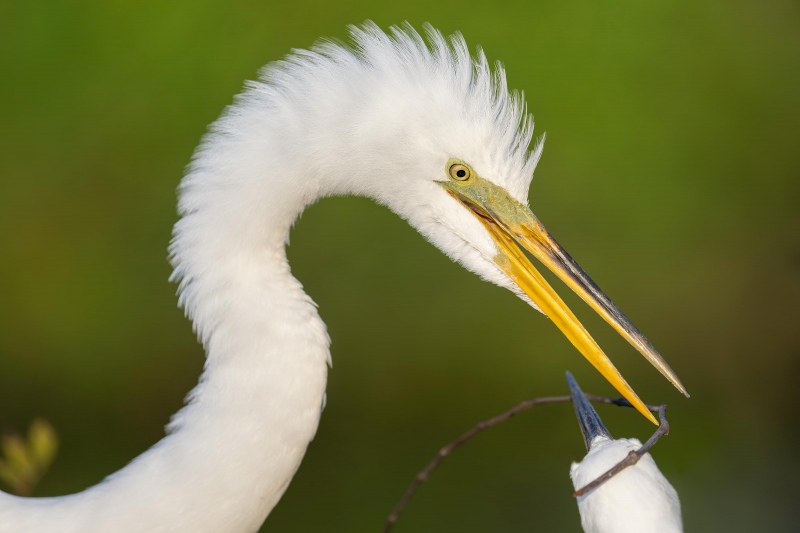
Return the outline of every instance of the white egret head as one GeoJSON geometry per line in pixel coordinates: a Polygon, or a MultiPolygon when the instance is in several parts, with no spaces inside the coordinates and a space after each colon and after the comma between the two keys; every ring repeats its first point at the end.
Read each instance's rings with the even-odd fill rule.
{"type": "MultiPolygon", "coordinates": [[[[551,269],[682,391],[682,385],[654,348],[547,232],[527,206],[527,192],[543,145],[539,142],[529,151],[534,128],[520,94],[509,92],[501,65],[493,70],[480,50],[474,60],[460,34],[447,39],[429,26],[427,42],[409,26],[393,29],[388,35],[371,23],[352,28],[354,48],[323,41],[310,51],[297,51],[269,67],[219,122],[196,158],[198,164],[219,165],[217,172],[194,172],[187,177],[181,203],[185,213],[201,202],[220,202],[208,195],[209,185],[195,188],[206,196],[195,201],[193,194],[194,175],[223,176],[231,169],[245,173],[269,161],[270,181],[254,185],[251,193],[247,179],[242,179],[244,190],[216,218],[221,221],[242,218],[242,232],[253,231],[246,214],[264,206],[255,204],[267,195],[293,198],[303,206],[322,196],[356,194],[370,197],[396,212],[451,258],[483,278],[512,291],[547,315],[611,384],[655,424],[655,420],[581,324],[517,246],[517,242],[551,269]],[[217,152],[232,160],[227,164],[217,164],[214,157],[217,152]],[[269,186],[269,193],[254,189],[269,186]]],[[[287,201],[271,207],[273,211],[291,204],[287,201]]]]}
{"type": "Polygon", "coordinates": [[[356,101],[349,101],[349,124],[343,126],[332,142],[344,145],[323,153],[341,156],[328,163],[338,167],[335,174],[346,177],[337,192],[367,194],[397,212],[451,258],[487,280],[512,291],[548,315],[585,357],[651,421],[656,422],[577,319],[518,247],[518,243],[553,271],[683,392],[687,391],[650,343],[550,235],[527,207],[527,191],[542,149],[541,141],[528,151],[533,132],[533,119],[525,113],[522,96],[508,91],[502,65],[492,70],[481,50],[473,61],[460,34],[447,40],[438,32],[428,27],[428,45],[412,28],[394,29],[390,37],[373,25],[353,29],[357,54],[348,56],[338,45],[322,45],[317,51],[337,65],[357,61],[361,76],[339,94],[356,95],[356,101]]]}

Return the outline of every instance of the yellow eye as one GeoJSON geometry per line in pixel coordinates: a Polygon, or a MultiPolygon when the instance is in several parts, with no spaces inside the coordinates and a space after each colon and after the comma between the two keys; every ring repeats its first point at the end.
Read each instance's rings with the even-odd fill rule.
{"type": "Polygon", "coordinates": [[[450,166],[448,170],[451,177],[456,180],[460,181],[464,181],[470,178],[472,173],[469,167],[459,163],[455,163],[450,166]]]}

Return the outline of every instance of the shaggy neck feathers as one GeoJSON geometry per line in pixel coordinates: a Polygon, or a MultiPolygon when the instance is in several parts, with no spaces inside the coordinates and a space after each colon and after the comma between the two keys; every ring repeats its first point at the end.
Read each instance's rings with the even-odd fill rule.
{"type": "MultiPolygon", "coordinates": [[[[180,301],[206,350],[207,360],[199,385],[188,395],[187,405],[172,418],[166,437],[107,480],[78,494],[58,498],[26,499],[0,494],[0,533],[136,533],[246,533],[256,531],[288,486],[317,428],[325,389],[329,339],[313,303],[291,275],[284,249],[292,225],[306,206],[322,197],[340,194],[362,194],[387,205],[431,238],[440,222],[430,201],[434,192],[450,202],[433,182],[452,153],[467,158],[523,202],[540,150],[526,152],[533,131],[520,97],[507,93],[502,68],[492,73],[482,52],[474,63],[460,35],[448,41],[430,28],[428,46],[412,28],[394,29],[390,38],[371,23],[352,31],[356,50],[324,42],[311,51],[299,51],[263,70],[262,81],[253,83],[210,129],[180,187],[179,213],[169,251],[180,301]]],[[[437,244],[455,258],[476,253],[463,241],[445,232],[437,244]]]]}

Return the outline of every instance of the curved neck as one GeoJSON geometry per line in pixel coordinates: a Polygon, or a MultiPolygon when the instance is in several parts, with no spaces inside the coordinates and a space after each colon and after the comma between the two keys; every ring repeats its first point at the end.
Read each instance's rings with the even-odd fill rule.
{"type": "MultiPolygon", "coordinates": [[[[323,402],[329,356],[327,333],[314,305],[290,271],[284,248],[290,227],[308,203],[320,196],[312,177],[288,182],[279,175],[255,137],[212,134],[207,138],[181,188],[181,218],[176,225],[170,250],[175,280],[180,282],[180,300],[206,349],[207,361],[199,383],[189,396],[187,405],[173,417],[164,439],[102,483],[78,494],[59,498],[23,499],[0,496],[0,532],[56,533],[130,532],[255,533],[289,484],[316,430],[323,402]],[[244,165],[240,157],[248,152],[262,155],[244,165]]],[[[230,112],[218,125],[232,120],[230,112]]]]}

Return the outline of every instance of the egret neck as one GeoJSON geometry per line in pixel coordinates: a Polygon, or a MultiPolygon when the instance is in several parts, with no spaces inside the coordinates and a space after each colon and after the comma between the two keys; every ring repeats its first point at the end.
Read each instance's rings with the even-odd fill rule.
{"type": "MultiPolygon", "coordinates": [[[[165,438],[105,481],[80,493],[60,498],[24,499],[0,494],[0,533],[38,533],[179,532],[208,533],[256,531],[286,489],[316,431],[323,402],[329,357],[329,338],[313,302],[291,274],[284,247],[291,226],[308,203],[318,198],[318,190],[312,178],[286,182],[262,147],[263,139],[239,135],[208,139],[214,146],[213,154],[201,151],[182,187],[180,221],[176,224],[171,251],[181,289],[181,301],[206,349],[207,359],[199,384],[189,393],[187,406],[174,415],[165,438]],[[240,154],[263,153],[261,158],[248,157],[249,165],[242,169],[240,154]]],[[[284,153],[296,149],[290,143],[272,147],[284,153]]],[[[250,129],[244,124],[236,126],[240,132],[250,129]]]]}

